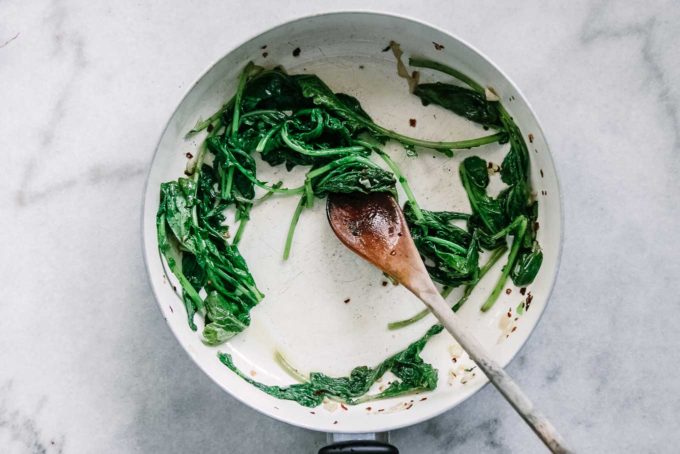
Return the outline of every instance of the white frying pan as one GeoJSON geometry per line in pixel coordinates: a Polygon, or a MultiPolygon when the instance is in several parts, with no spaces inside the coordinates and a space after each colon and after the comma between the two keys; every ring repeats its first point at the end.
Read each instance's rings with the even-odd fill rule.
{"type": "MultiPolygon", "coordinates": [[[[160,184],[183,175],[187,152],[194,154],[203,137],[183,138],[199,119],[212,115],[234,92],[238,74],[249,60],[264,66],[282,65],[289,73],[316,73],[333,89],[358,97],[366,111],[383,126],[424,139],[453,140],[486,135],[479,127],[435,106],[423,107],[417,97],[409,95],[405,80],[397,76],[393,53],[383,51],[391,39],[399,42],[405,53],[440,61],[460,70],[487,87],[493,87],[525,135],[531,156],[532,184],[539,200],[538,239],[544,251],[543,266],[525,296],[510,283],[491,311],[482,314],[479,308],[499,275],[502,259],[477,287],[459,313],[475,330],[475,334],[498,363],[507,365],[530,336],[545,308],[557,271],[561,245],[561,206],[559,188],[552,160],[539,123],[522,94],[502,72],[471,46],[443,31],[407,18],[363,12],[327,14],[299,19],[273,28],[232,50],[210,68],[189,90],[171,117],[161,137],[150,169],[144,197],[143,220],[144,251],[149,277],[161,311],[178,340],[196,364],[222,388],[247,405],[276,419],[310,429],[341,434],[384,432],[424,421],[452,408],[479,390],[487,381],[482,373],[464,370],[474,366],[445,331],[428,344],[422,357],[439,370],[439,386],[433,392],[366,403],[345,409],[333,404],[311,409],[271,397],[242,380],[218,361],[217,351],[229,352],[238,367],[266,384],[286,385],[294,382],[273,359],[274,350],[281,351],[296,368],[304,372],[319,371],[332,375],[346,375],[356,365],[374,365],[419,338],[435,321],[432,315],[406,328],[389,332],[386,323],[410,317],[422,309],[422,303],[402,287],[387,285],[381,273],[343,247],[327,225],[323,201],[312,210],[303,212],[297,229],[290,260],[281,260],[287,227],[298,200],[279,196],[254,209],[239,248],[265,298],[252,312],[252,326],[225,344],[216,348],[204,346],[198,333],[189,330],[174,276],[166,272],[158,251],[155,222],[160,184]],[[519,317],[515,309],[531,293],[530,309],[519,317]]],[[[424,150],[417,159],[407,158],[401,146],[390,144],[387,149],[403,169],[424,209],[470,211],[458,174],[460,160],[474,153],[499,164],[507,149],[496,144],[458,153],[452,158],[424,150]]],[[[290,188],[302,179],[302,170],[290,172],[259,162],[258,178],[272,182],[284,178],[290,188]]],[[[424,71],[423,80],[447,80],[424,71]]],[[[460,288],[448,298],[456,302],[460,288]]]]}

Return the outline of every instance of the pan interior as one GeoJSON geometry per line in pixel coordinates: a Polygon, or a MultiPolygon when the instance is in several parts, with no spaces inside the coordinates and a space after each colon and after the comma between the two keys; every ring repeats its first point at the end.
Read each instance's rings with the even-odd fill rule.
{"type": "MultiPolygon", "coordinates": [[[[515,321],[515,307],[526,298],[511,283],[491,311],[483,314],[478,310],[499,276],[502,259],[478,286],[459,314],[466,320],[495,359],[506,365],[523,344],[537,322],[551,289],[559,253],[560,229],[559,193],[552,163],[538,124],[519,94],[497,70],[459,41],[421,24],[390,16],[339,14],[298,21],[267,32],[229,54],[204,75],[179,106],[162,138],[149,176],[144,215],[147,260],[154,289],[168,323],[194,360],[220,385],[258,410],[301,426],[330,431],[363,431],[384,430],[422,420],[457,404],[485,384],[483,374],[464,370],[474,367],[447,333],[440,334],[427,345],[422,357],[439,370],[439,387],[432,393],[373,402],[343,410],[331,405],[313,412],[294,403],[276,400],[247,385],[218,362],[217,351],[231,352],[238,367],[265,384],[284,385],[294,382],[273,358],[277,350],[300,372],[320,371],[332,375],[347,375],[354,366],[374,365],[419,338],[435,321],[432,315],[402,330],[389,331],[386,324],[412,316],[425,306],[403,288],[392,284],[376,269],[344,248],[327,225],[324,200],[317,200],[313,209],[304,211],[297,226],[290,259],[281,260],[288,226],[298,199],[277,196],[254,208],[239,248],[265,298],[251,313],[252,326],[226,344],[216,348],[206,347],[187,326],[183,307],[172,290],[174,276],[165,276],[156,250],[154,219],[160,182],[175,179],[183,173],[187,152],[195,153],[203,137],[183,138],[199,118],[206,118],[233,94],[238,73],[249,59],[262,66],[282,65],[288,72],[318,74],[333,90],[355,96],[377,123],[406,134],[432,140],[457,140],[482,136],[489,132],[437,106],[422,106],[418,98],[408,93],[407,81],[397,75],[394,55],[382,50],[392,38],[400,40],[405,52],[433,58],[463,70],[483,84],[494,86],[526,135],[531,133],[534,141],[530,144],[534,191],[541,195],[538,238],[544,249],[544,265],[531,289],[532,309],[515,321]],[[371,23],[370,31],[363,31],[361,23],[371,23]],[[433,41],[446,46],[437,51],[433,41]]],[[[457,172],[460,163],[466,156],[477,155],[500,165],[508,145],[492,145],[456,153],[453,159],[429,150],[418,150],[418,158],[408,157],[401,145],[388,143],[386,149],[406,175],[421,206],[429,210],[471,211],[457,172]]],[[[271,182],[283,180],[289,188],[302,182],[305,169],[273,168],[258,159],[258,178],[271,182]]],[[[452,80],[423,70],[422,81],[452,80]]],[[[457,288],[448,299],[453,304],[463,290],[457,288]]],[[[492,183],[501,188],[497,176],[492,183]]]]}

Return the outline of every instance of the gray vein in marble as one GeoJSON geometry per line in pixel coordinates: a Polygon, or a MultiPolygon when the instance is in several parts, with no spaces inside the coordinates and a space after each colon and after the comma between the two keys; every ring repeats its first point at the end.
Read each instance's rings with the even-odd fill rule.
{"type": "MultiPolygon", "coordinates": [[[[655,38],[658,26],[658,18],[653,16],[644,19],[640,22],[627,23],[621,26],[611,26],[606,22],[608,7],[615,8],[618,2],[607,0],[595,5],[586,19],[580,36],[582,44],[589,45],[603,39],[617,39],[634,37],[641,40],[641,57],[652,80],[658,84],[658,99],[669,117],[673,126],[673,132],[674,136],[673,147],[675,151],[680,151],[680,124],[679,101],[674,99],[670,84],[678,82],[669,78],[657,57],[662,49],[657,48],[655,38]]],[[[657,43],[663,45],[669,43],[657,43]]]]}
{"type": "MultiPolygon", "coordinates": [[[[66,9],[61,6],[61,2],[54,0],[52,12],[47,17],[44,22],[48,26],[52,28],[53,48],[53,56],[58,57],[62,57],[66,50],[72,50],[73,55],[72,59],[74,63],[72,74],[68,79],[66,84],[62,89],[57,98],[51,111],[50,119],[42,134],[42,145],[46,146],[51,144],[58,126],[59,120],[63,117],[65,105],[71,96],[80,74],[87,65],[87,60],[83,43],[83,39],[77,31],[71,31],[66,28],[64,24],[66,19],[66,9]]],[[[29,169],[34,167],[29,165],[29,169]]]]}
{"type": "Polygon", "coordinates": [[[47,26],[52,28],[53,46],[53,55],[58,56],[62,55],[67,49],[75,49],[75,62],[77,67],[84,68],[88,62],[84,49],[84,39],[77,30],[70,30],[65,25],[68,10],[60,0],[53,0],[51,13],[46,18],[44,22],[47,26]]]}
{"type": "Polygon", "coordinates": [[[45,186],[39,189],[34,189],[30,188],[31,183],[28,179],[16,193],[15,201],[17,206],[24,207],[39,202],[43,202],[51,197],[62,194],[66,191],[79,187],[85,187],[102,183],[121,183],[142,176],[145,170],[145,165],[134,163],[127,163],[111,168],[105,168],[99,165],[93,166],[84,174],[45,186]]]}
{"type": "Polygon", "coordinates": [[[1,44],[0,45],[0,49],[5,47],[15,40],[20,36],[20,32],[17,32],[16,34],[5,41],[1,44]]]}
{"type": "MultiPolygon", "coordinates": [[[[83,71],[88,65],[83,38],[77,30],[71,30],[66,26],[67,10],[59,0],[53,0],[50,12],[43,22],[46,26],[50,27],[53,45],[52,55],[56,58],[71,58],[73,64],[71,74],[57,96],[56,101],[50,109],[49,119],[40,134],[42,147],[49,148],[53,142],[61,120],[65,114],[66,105],[75,92],[80,77],[83,71]]],[[[24,168],[22,184],[15,197],[17,206],[25,206],[74,187],[83,182],[82,178],[76,177],[50,184],[40,189],[32,189],[36,169],[43,165],[43,160],[37,156],[43,154],[43,150],[39,150],[28,158],[24,168]]],[[[138,175],[143,171],[139,166],[126,164],[113,169],[104,171],[96,166],[89,169],[85,182],[96,183],[100,181],[115,180],[124,180],[138,175]]],[[[51,148],[52,152],[58,151],[51,148]]]]}
{"type": "MultiPolygon", "coordinates": [[[[44,399],[40,402],[33,414],[29,415],[22,411],[12,408],[12,404],[10,399],[12,390],[12,381],[6,381],[0,385],[0,434],[4,434],[3,438],[10,441],[12,446],[18,446],[28,452],[35,454],[59,454],[63,452],[64,444],[64,437],[47,437],[43,434],[36,421],[36,416],[40,411],[44,403],[44,399]]],[[[7,449],[10,447],[6,446],[2,449],[7,449]]]]}

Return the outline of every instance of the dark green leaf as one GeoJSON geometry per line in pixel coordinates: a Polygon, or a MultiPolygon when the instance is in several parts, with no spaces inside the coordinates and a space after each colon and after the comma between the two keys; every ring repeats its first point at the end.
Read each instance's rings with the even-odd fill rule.
{"type": "Polygon", "coordinates": [[[526,181],[528,170],[528,154],[524,147],[518,146],[515,140],[511,140],[511,149],[505,157],[502,163],[501,170],[501,178],[503,182],[509,185],[514,185],[526,181]]]}
{"type": "MultiPolygon", "coordinates": [[[[466,190],[473,213],[469,224],[473,229],[477,228],[481,229],[483,235],[480,236],[480,240],[486,237],[491,236],[503,229],[508,223],[507,217],[504,208],[497,198],[495,199],[487,195],[486,190],[489,180],[487,166],[485,161],[475,156],[466,158],[461,164],[460,169],[460,175],[463,185],[466,190]]],[[[483,244],[490,245],[487,241],[483,240],[483,244]]]]}
{"type": "Polygon", "coordinates": [[[533,249],[521,250],[516,263],[512,270],[510,275],[513,281],[516,286],[525,286],[531,284],[534,280],[542,264],[543,258],[543,254],[537,244],[535,244],[533,249]]]}
{"type": "Polygon", "coordinates": [[[479,270],[478,262],[479,254],[477,239],[471,235],[465,230],[453,224],[453,220],[466,219],[470,216],[452,212],[434,212],[420,209],[422,218],[418,218],[411,202],[407,202],[404,207],[404,215],[415,243],[433,280],[449,287],[455,287],[476,280],[479,270]]]}
{"type": "Polygon", "coordinates": [[[515,185],[505,189],[499,194],[498,199],[506,215],[506,219],[514,219],[519,216],[527,214],[528,205],[530,196],[528,188],[523,181],[515,185]]]}
{"type": "Polygon", "coordinates": [[[181,178],[177,181],[161,184],[161,203],[164,207],[165,220],[170,229],[180,244],[187,250],[192,250],[193,246],[190,242],[193,224],[192,219],[192,209],[196,198],[190,193],[194,188],[193,182],[186,178],[181,178]]]}
{"type": "Polygon", "coordinates": [[[487,187],[489,183],[489,175],[486,161],[476,156],[471,156],[464,160],[461,165],[461,172],[464,172],[469,181],[478,188],[483,189],[487,187]]]}
{"type": "Polygon", "coordinates": [[[308,100],[303,97],[301,90],[294,77],[289,76],[277,67],[276,69],[265,71],[254,77],[247,84],[242,97],[242,106],[243,112],[249,112],[257,109],[294,110],[309,106],[308,100]]]}
{"type": "Polygon", "coordinates": [[[312,183],[314,194],[318,197],[324,197],[330,193],[360,193],[365,194],[379,192],[395,192],[395,186],[396,180],[392,174],[375,165],[370,165],[362,161],[348,161],[348,162],[333,169],[324,175],[317,177],[312,183]]]}
{"type": "Polygon", "coordinates": [[[497,107],[498,102],[490,102],[482,95],[472,90],[454,85],[437,82],[438,83],[421,84],[417,85],[413,93],[419,97],[424,105],[435,104],[440,106],[472,121],[488,127],[499,128],[501,124],[499,113],[497,107]]]}
{"type": "Polygon", "coordinates": [[[237,302],[230,301],[217,291],[213,290],[208,295],[205,300],[206,312],[206,325],[203,332],[203,338],[205,343],[209,345],[218,345],[225,342],[232,337],[245,329],[249,324],[249,317],[247,311],[243,311],[237,302]]]}

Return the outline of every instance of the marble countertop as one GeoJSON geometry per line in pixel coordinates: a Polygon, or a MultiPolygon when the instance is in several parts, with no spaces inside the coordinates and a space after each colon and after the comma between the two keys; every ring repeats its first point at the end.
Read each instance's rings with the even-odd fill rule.
{"type": "MultiPolygon", "coordinates": [[[[287,19],[324,10],[368,8],[366,1],[306,2],[142,2],[6,1],[0,3],[0,147],[4,162],[0,190],[0,280],[0,453],[315,452],[325,441],[324,434],[299,429],[258,414],[223,392],[196,368],[168,331],[147,283],[140,245],[140,204],[145,174],[162,127],[184,92],[206,67],[243,39],[287,19]]],[[[535,333],[509,368],[579,452],[678,452],[680,402],[680,334],[674,314],[680,307],[680,178],[680,45],[680,7],[672,2],[521,2],[522,3],[420,1],[372,2],[372,9],[411,15],[456,33],[488,55],[521,87],[541,119],[552,148],[563,191],[565,222],[563,262],[551,303],[535,333]]],[[[543,453],[543,447],[490,386],[459,407],[435,419],[392,433],[392,440],[404,453],[487,452],[543,453]]]]}

